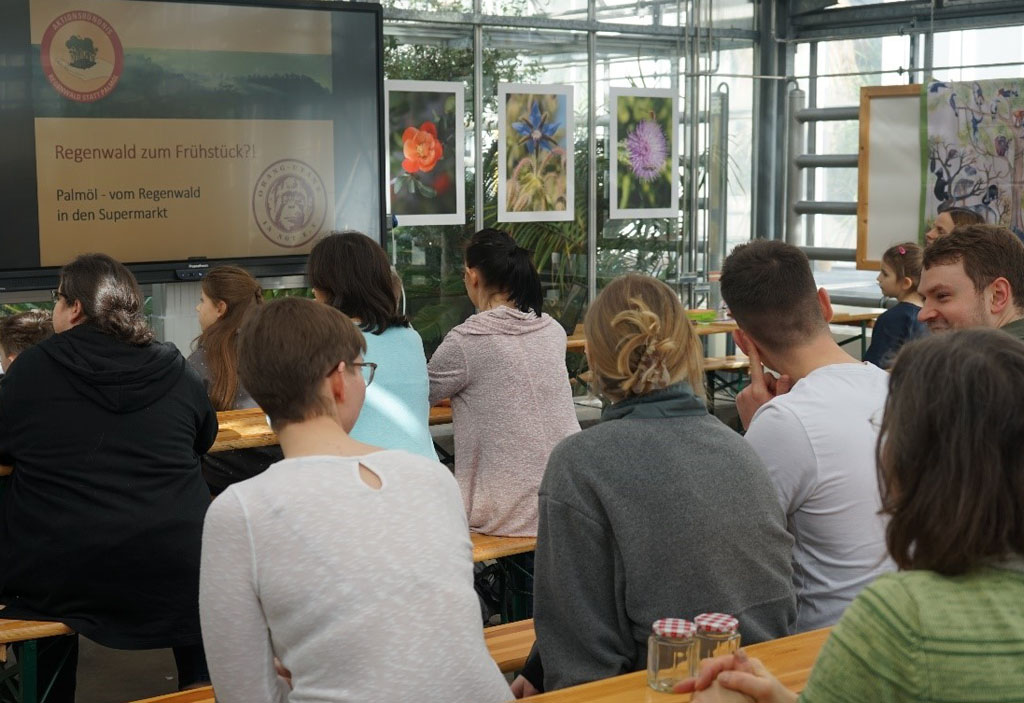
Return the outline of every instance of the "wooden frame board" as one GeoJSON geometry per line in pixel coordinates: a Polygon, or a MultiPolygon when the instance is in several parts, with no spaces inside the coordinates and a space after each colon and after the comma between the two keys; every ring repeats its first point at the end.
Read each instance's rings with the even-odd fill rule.
{"type": "Polygon", "coordinates": [[[919,210],[921,167],[920,148],[920,111],[919,102],[923,86],[914,85],[862,87],[860,95],[859,132],[857,235],[856,268],[878,271],[882,250],[903,241],[918,241],[920,234],[919,210]],[[871,145],[887,144],[888,139],[894,148],[886,147],[876,154],[874,190],[872,183],[871,145]],[[879,118],[887,121],[872,125],[872,107],[874,103],[876,113],[888,113],[879,118]],[[873,197],[875,201],[876,226],[872,229],[869,225],[873,197]],[[892,205],[902,199],[906,203],[902,209],[892,205]],[[886,223],[884,227],[877,224],[879,212],[886,223]],[[891,118],[897,113],[903,118],[897,122],[891,118]],[[912,221],[916,223],[912,229],[908,223],[912,221]]]}

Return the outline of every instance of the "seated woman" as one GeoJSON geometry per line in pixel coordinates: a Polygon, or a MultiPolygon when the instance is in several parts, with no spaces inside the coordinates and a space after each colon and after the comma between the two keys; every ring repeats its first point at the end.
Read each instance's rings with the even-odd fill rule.
{"type": "Polygon", "coordinates": [[[510,698],[509,689],[485,645],[472,583],[472,547],[456,483],[444,465],[403,450],[383,450],[350,437],[374,374],[374,363],[363,361],[364,337],[350,319],[332,308],[299,298],[284,298],[263,306],[243,328],[239,370],[245,386],[270,417],[286,458],[260,475],[229,487],[210,507],[203,535],[200,610],[214,688],[220,703],[283,703],[287,701],[435,701],[439,703],[496,703],[510,698]]]}
{"type": "Polygon", "coordinates": [[[351,318],[365,334],[368,356],[377,363],[375,382],[368,390],[366,400],[352,435],[356,440],[391,449],[404,449],[433,460],[437,459],[429,430],[428,384],[426,359],[421,338],[404,314],[399,313],[392,272],[385,251],[375,242],[359,232],[332,233],[319,241],[310,253],[307,266],[307,276],[317,302],[328,304],[351,318]]]}
{"type": "Polygon", "coordinates": [[[513,687],[517,694],[556,689],[645,668],[651,623],[663,617],[692,617],[703,612],[725,612],[738,617],[743,642],[754,643],[787,635],[797,616],[791,569],[792,540],[766,470],[744,439],[707,412],[704,399],[701,345],[677,296],[667,285],[650,277],[630,273],[611,282],[590,306],[585,321],[586,351],[595,389],[611,403],[602,412],[602,422],[562,441],[552,452],[540,491],[540,525],[536,555],[535,592],[536,646],[524,674],[513,687]]]}
{"type": "MultiPolygon", "coordinates": [[[[195,340],[196,350],[188,357],[188,361],[201,377],[214,409],[220,411],[256,408],[256,404],[243,386],[239,383],[237,374],[238,332],[243,321],[250,312],[263,304],[262,290],[255,278],[244,269],[236,266],[220,266],[210,270],[203,279],[201,286],[200,303],[195,307],[202,334],[195,340]]],[[[203,474],[212,494],[216,496],[232,483],[246,479],[263,471],[271,464],[283,458],[278,446],[269,446],[213,453],[202,458],[203,474]]]]}
{"type": "MultiPolygon", "coordinates": [[[[965,703],[1020,700],[1024,687],[1024,610],[1024,416],[1019,410],[1024,391],[1024,344],[997,330],[978,329],[944,333],[906,344],[895,359],[878,444],[878,465],[884,512],[890,516],[886,537],[889,552],[902,571],[879,577],[852,601],[821,650],[800,700],[859,703],[870,701],[955,701],[965,703]]],[[[756,660],[730,656],[708,661],[697,680],[681,684],[681,690],[701,689],[693,699],[702,703],[724,701],[792,702],[798,700],[756,660]]]]}
{"type": "MultiPolygon", "coordinates": [[[[122,649],[174,648],[182,688],[207,681],[199,623],[198,598],[199,552],[203,519],[211,498],[200,472],[199,457],[214,443],[218,422],[200,380],[173,345],[155,342],[143,314],[143,299],[135,279],[125,267],[104,254],[81,255],[61,270],[53,315],[55,335],[22,352],[5,377],[0,402],[0,463],[13,465],[13,473],[0,501],[0,599],[3,617],[59,621],[102,645],[122,649]]],[[[73,701],[77,638],[70,638],[63,648],[71,656],[47,701],[73,701]]],[[[64,653],[48,647],[55,668],[64,653]]]]}
{"type": "Polygon", "coordinates": [[[465,255],[465,284],[468,295],[478,312],[450,331],[429,362],[431,404],[451,397],[455,446],[455,475],[460,485],[471,529],[485,534],[509,536],[534,536],[537,531],[537,493],[551,449],[565,437],[579,431],[565,361],[567,336],[559,323],[541,311],[543,299],[540,280],[529,253],[504,232],[486,228],[470,238],[465,255]]]}

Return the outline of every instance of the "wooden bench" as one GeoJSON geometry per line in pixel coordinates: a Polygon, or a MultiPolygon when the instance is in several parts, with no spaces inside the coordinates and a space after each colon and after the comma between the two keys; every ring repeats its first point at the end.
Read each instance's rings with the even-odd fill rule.
{"type": "MultiPolygon", "coordinates": [[[[520,670],[523,666],[535,640],[533,624],[533,619],[513,623],[484,628],[485,642],[492,657],[497,664],[502,673],[510,673],[520,670]]],[[[214,693],[212,687],[207,687],[146,699],[136,703],[214,703],[214,693]]]]}
{"type": "Polygon", "coordinates": [[[12,644],[16,649],[17,664],[3,666],[0,670],[0,684],[16,677],[19,681],[19,703],[38,703],[41,686],[38,675],[37,663],[39,640],[54,637],[74,634],[72,630],[62,623],[56,622],[0,619],[0,663],[5,663],[7,646],[12,644]]]}
{"type": "Polygon", "coordinates": [[[485,642],[492,657],[503,673],[511,673],[522,669],[535,640],[534,619],[529,619],[516,622],[488,627],[484,629],[485,642]]]}
{"type": "Polygon", "coordinates": [[[535,551],[537,541],[536,537],[505,537],[488,535],[477,533],[471,533],[470,537],[473,544],[473,562],[480,562],[535,551]]]}

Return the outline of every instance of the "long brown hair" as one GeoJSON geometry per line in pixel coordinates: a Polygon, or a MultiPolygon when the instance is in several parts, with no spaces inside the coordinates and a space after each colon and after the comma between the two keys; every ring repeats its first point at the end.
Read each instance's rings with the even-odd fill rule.
{"type": "Polygon", "coordinates": [[[202,281],[203,293],[214,303],[223,302],[226,306],[224,314],[205,329],[196,340],[199,347],[203,350],[210,375],[209,397],[216,411],[232,410],[238,387],[238,331],[248,313],[263,302],[261,287],[251,274],[238,266],[221,266],[210,270],[202,281]]]}
{"type": "Polygon", "coordinates": [[[319,241],[311,251],[307,263],[307,278],[310,285],[325,294],[330,305],[349,317],[358,319],[361,330],[379,335],[391,327],[409,327],[409,319],[399,312],[391,268],[386,253],[378,243],[362,233],[348,231],[331,233],[319,241]]]}
{"type": "Polygon", "coordinates": [[[1024,553],[1024,414],[1019,411],[1024,391],[1024,345],[1006,333],[995,329],[973,329],[938,334],[903,345],[895,360],[890,377],[889,392],[876,451],[883,510],[890,518],[885,535],[889,552],[899,568],[932,570],[945,575],[958,575],[991,560],[1024,553]]]}
{"type": "Polygon", "coordinates": [[[613,402],[659,390],[683,380],[689,382],[695,395],[704,398],[701,345],[679,299],[669,286],[651,277],[639,274],[627,274],[614,280],[603,289],[588,310],[584,325],[588,356],[597,390],[613,402]]]}

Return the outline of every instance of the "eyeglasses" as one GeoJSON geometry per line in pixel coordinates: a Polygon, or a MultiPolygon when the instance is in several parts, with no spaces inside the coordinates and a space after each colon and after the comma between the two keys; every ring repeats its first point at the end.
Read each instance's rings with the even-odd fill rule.
{"type": "Polygon", "coordinates": [[[374,378],[375,372],[378,365],[373,362],[354,362],[350,365],[357,367],[360,367],[365,383],[367,387],[371,384],[374,378]]]}
{"type": "Polygon", "coordinates": [[[54,303],[58,302],[59,298],[63,297],[67,299],[66,295],[62,293],[59,289],[53,289],[49,292],[51,292],[51,298],[54,303]]]}
{"type": "MultiPolygon", "coordinates": [[[[373,381],[376,369],[378,365],[373,362],[353,362],[347,365],[361,368],[360,371],[364,379],[366,387],[369,386],[373,381]]],[[[328,377],[338,370],[338,365],[335,365],[327,375],[328,377]]]]}

